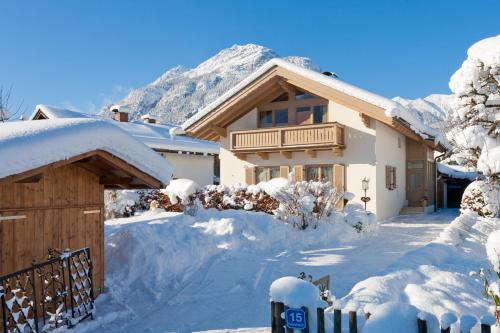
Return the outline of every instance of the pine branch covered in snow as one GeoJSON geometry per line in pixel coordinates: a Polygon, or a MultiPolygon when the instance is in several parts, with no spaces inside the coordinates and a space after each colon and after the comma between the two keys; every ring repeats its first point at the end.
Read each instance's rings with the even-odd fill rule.
{"type": "Polygon", "coordinates": [[[485,176],[494,180],[499,178],[500,170],[500,129],[498,125],[500,121],[500,34],[498,36],[484,39],[473,45],[468,51],[468,56],[458,71],[451,77],[449,85],[454,94],[454,99],[452,103],[452,109],[449,113],[446,131],[452,142],[454,158],[458,164],[474,168],[485,176]]]}

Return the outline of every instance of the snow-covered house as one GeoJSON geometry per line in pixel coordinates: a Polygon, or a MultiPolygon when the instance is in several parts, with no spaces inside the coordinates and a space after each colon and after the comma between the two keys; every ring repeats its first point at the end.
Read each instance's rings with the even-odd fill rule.
{"type": "Polygon", "coordinates": [[[162,188],[170,182],[171,166],[166,160],[116,126],[105,120],[79,118],[38,121],[9,122],[0,124],[0,276],[31,266],[32,262],[46,259],[49,249],[67,249],[74,250],[90,246],[93,262],[94,290],[98,295],[104,285],[104,189],[162,188]]]}
{"type": "MultiPolygon", "coordinates": [[[[112,107],[114,118],[113,124],[119,127],[141,142],[154,150],[169,161],[172,167],[172,178],[187,178],[192,179],[201,185],[212,184],[218,180],[218,164],[219,144],[210,141],[201,140],[184,135],[182,129],[178,126],[158,124],[152,116],[146,115],[142,117],[142,121],[129,121],[128,113],[117,106],[112,107]]],[[[37,105],[29,120],[69,118],[96,118],[98,116],[61,108],[44,105],[37,105]]]]}
{"type": "Polygon", "coordinates": [[[196,138],[220,142],[221,184],[228,184],[238,182],[255,183],[277,177],[293,176],[295,180],[331,180],[337,187],[355,194],[355,201],[360,202],[365,195],[362,185],[362,179],[370,179],[366,196],[370,198],[368,209],[376,213],[379,219],[397,215],[402,209],[408,212],[432,210],[435,196],[435,171],[434,150],[442,150],[437,131],[417,120],[409,110],[396,102],[341,81],[328,73],[322,73],[300,67],[280,59],[273,59],[212,103],[201,110],[182,125],[185,132],[196,138]]]}

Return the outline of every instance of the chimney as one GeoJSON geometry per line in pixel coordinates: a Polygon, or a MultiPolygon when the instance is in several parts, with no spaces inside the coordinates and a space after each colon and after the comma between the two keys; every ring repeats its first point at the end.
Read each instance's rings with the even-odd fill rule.
{"type": "Polygon", "coordinates": [[[141,118],[143,121],[143,122],[151,124],[156,124],[156,119],[150,115],[148,114],[141,116],[141,118]]]}
{"type": "Polygon", "coordinates": [[[321,74],[328,76],[336,78],[338,78],[338,76],[335,72],[325,71],[321,74]]]}
{"type": "Polygon", "coordinates": [[[113,114],[113,118],[115,121],[122,122],[128,122],[128,112],[122,111],[120,111],[120,106],[116,105],[115,105],[110,108],[113,114]]]}

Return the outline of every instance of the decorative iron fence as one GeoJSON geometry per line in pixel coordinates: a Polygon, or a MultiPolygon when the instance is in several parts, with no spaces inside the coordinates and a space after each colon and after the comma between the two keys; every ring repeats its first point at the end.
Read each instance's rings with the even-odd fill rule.
{"type": "Polygon", "coordinates": [[[49,250],[49,254],[52,258],[40,263],[34,263],[31,267],[0,277],[0,288],[2,328],[4,333],[46,332],[62,326],[72,327],[87,318],[92,317],[95,310],[94,303],[92,273],[92,265],[90,248],[85,248],[71,252],[68,249],[54,257],[54,250],[49,250]]]}

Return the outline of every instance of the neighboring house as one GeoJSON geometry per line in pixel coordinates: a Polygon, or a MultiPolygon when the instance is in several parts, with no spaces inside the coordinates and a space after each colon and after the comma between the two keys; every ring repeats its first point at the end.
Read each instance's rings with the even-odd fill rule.
{"type": "MultiPolygon", "coordinates": [[[[176,126],[157,124],[153,117],[146,115],[142,117],[142,121],[129,121],[127,112],[121,111],[117,105],[112,108],[114,115],[114,124],[121,128],[125,131],[157,152],[169,161],[172,166],[173,171],[172,178],[189,178],[201,185],[212,184],[218,181],[219,174],[218,163],[219,145],[211,141],[201,140],[184,135],[181,128],[176,126]]],[[[37,105],[29,120],[68,118],[95,118],[98,116],[55,107],[43,105],[37,105]]]]}
{"type": "Polygon", "coordinates": [[[102,292],[104,285],[104,189],[164,188],[170,180],[171,167],[167,161],[129,135],[107,121],[96,119],[57,119],[44,122],[27,121],[0,123],[0,276],[31,267],[33,263],[45,260],[50,249],[75,251],[83,247],[90,247],[93,265],[94,290],[95,296],[102,292]]]}
{"type": "Polygon", "coordinates": [[[329,73],[323,74],[297,66],[279,59],[273,59],[183,124],[183,129],[190,135],[197,138],[218,141],[220,145],[221,184],[240,182],[251,184],[277,177],[287,177],[291,171],[295,180],[328,180],[341,189],[355,194],[355,201],[360,203],[364,193],[361,180],[369,178],[369,188],[366,193],[371,199],[366,207],[382,219],[396,215],[405,207],[406,212],[432,211],[435,191],[435,173],[434,150],[443,150],[434,136],[438,135],[435,131],[416,121],[404,107],[395,102],[338,80],[329,73]]]}

